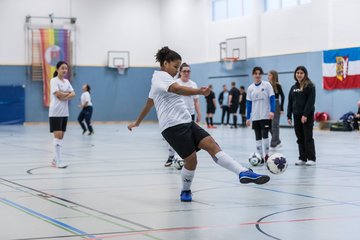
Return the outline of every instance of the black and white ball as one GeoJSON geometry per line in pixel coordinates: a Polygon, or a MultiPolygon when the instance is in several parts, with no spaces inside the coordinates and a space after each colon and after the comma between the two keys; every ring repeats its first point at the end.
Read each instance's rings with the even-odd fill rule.
{"type": "Polygon", "coordinates": [[[249,156],[249,160],[248,158],[250,164],[253,166],[258,166],[261,162],[262,157],[261,156],[259,153],[255,152],[253,153],[249,156]]]}
{"type": "Polygon", "coordinates": [[[287,168],[288,164],[286,159],[285,156],[279,153],[275,153],[269,157],[266,163],[267,169],[273,174],[282,174],[287,168]]]}
{"type": "Polygon", "coordinates": [[[184,164],[184,160],[180,159],[175,159],[174,164],[173,162],[173,166],[178,170],[181,170],[183,168],[184,164]]]}

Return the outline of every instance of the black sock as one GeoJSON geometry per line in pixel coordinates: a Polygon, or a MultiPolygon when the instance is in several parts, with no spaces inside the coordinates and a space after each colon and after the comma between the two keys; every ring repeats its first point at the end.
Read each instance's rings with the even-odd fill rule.
{"type": "Polygon", "coordinates": [[[210,125],[213,126],[213,117],[210,117],[210,125]]]}
{"type": "Polygon", "coordinates": [[[209,119],[210,118],[206,117],[206,123],[208,127],[209,125],[209,119]]]}
{"type": "Polygon", "coordinates": [[[237,127],[237,116],[234,115],[233,118],[234,127],[237,127]]]}

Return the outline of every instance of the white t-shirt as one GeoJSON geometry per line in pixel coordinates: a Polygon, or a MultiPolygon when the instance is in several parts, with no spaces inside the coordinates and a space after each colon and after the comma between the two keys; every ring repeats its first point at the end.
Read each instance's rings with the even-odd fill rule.
{"type": "Polygon", "coordinates": [[[149,93],[149,98],[153,99],[157,114],[161,131],[163,131],[168,128],[174,126],[185,123],[189,123],[192,121],[191,116],[185,105],[183,96],[168,91],[169,87],[175,82],[174,78],[171,75],[164,71],[155,71],[153,75],[150,92],[149,93]]]}
{"type": "Polygon", "coordinates": [[[85,92],[83,92],[81,96],[81,105],[85,105],[86,101],[87,103],[86,107],[87,106],[92,106],[91,97],[90,93],[87,91],[85,92]]]}
{"type": "Polygon", "coordinates": [[[270,83],[262,81],[259,85],[255,85],[254,83],[249,86],[247,92],[247,100],[252,101],[251,116],[251,120],[254,121],[266,119],[269,119],[270,107],[270,96],[274,96],[274,92],[272,87],[270,83]]]}
{"type": "MultiPolygon", "coordinates": [[[[190,114],[193,115],[197,112],[195,110],[194,99],[198,99],[199,97],[198,95],[194,95],[192,96],[182,96],[184,99],[185,104],[190,114]]],[[[197,84],[193,81],[189,79],[187,82],[183,82],[180,78],[176,80],[177,83],[183,86],[189,87],[192,88],[197,88],[197,84]]]]}
{"type": "Polygon", "coordinates": [[[50,79],[50,96],[51,96],[50,100],[49,113],[49,117],[69,117],[68,100],[60,100],[56,97],[55,93],[56,91],[65,92],[69,92],[74,91],[70,83],[67,79],[61,80],[57,77],[50,79]]]}

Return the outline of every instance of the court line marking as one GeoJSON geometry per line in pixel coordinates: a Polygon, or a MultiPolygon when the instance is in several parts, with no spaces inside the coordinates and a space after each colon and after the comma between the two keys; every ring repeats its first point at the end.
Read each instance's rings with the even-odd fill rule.
{"type": "Polygon", "coordinates": [[[95,239],[96,237],[83,231],[71,226],[67,224],[50,217],[26,207],[7,199],[2,197],[0,197],[0,201],[5,204],[12,207],[17,209],[32,216],[42,220],[62,229],[71,233],[75,233],[79,234],[83,237],[85,237],[88,239],[95,239]]]}
{"type": "MultiPolygon", "coordinates": [[[[12,183],[11,181],[7,181],[10,183],[20,186],[20,188],[24,188],[30,190],[30,191],[39,192],[41,193],[41,195],[32,193],[21,189],[10,186],[2,182],[0,182],[0,184],[2,184],[8,187],[27,193],[31,195],[50,202],[56,204],[74,211],[82,213],[88,216],[90,216],[104,221],[108,223],[111,223],[117,226],[119,226],[129,230],[133,230],[137,231],[136,229],[125,225],[121,224],[115,222],[87,212],[71,207],[67,206],[67,205],[50,199],[50,198],[54,198],[58,200],[68,202],[91,211],[105,215],[116,219],[121,220],[134,225],[144,228],[148,230],[151,230],[152,228],[136,223],[126,219],[122,218],[94,209],[75,203],[65,199],[57,197],[51,194],[48,194],[44,192],[28,187],[21,185],[22,184],[12,183]]],[[[143,234],[147,237],[157,240],[161,240],[163,239],[147,234],[143,234]]],[[[85,234],[80,234],[82,235],[75,235],[78,236],[82,236],[85,234]]],[[[1,177],[0,179],[3,180],[1,177]]],[[[37,239],[39,238],[34,238],[37,239]]]]}
{"type": "MultiPolygon", "coordinates": [[[[178,232],[196,230],[209,230],[219,228],[236,228],[245,226],[258,225],[278,224],[287,223],[311,222],[315,221],[319,221],[336,220],[345,219],[360,218],[360,216],[344,216],[342,217],[335,217],[313,218],[290,219],[286,220],[278,220],[262,222],[245,222],[236,224],[218,225],[200,226],[182,227],[166,228],[147,230],[120,232],[96,233],[91,233],[99,239],[106,239],[126,237],[157,233],[178,232]]],[[[71,237],[82,236],[80,235],[74,235],[72,236],[56,236],[40,238],[35,239],[50,239],[67,237],[71,237]]],[[[26,238],[24,239],[16,239],[19,240],[32,240],[35,238],[26,238]]]]}
{"type": "Polygon", "coordinates": [[[49,197],[62,201],[66,203],[72,204],[76,206],[81,207],[88,210],[107,216],[115,219],[120,220],[145,229],[153,229],[149,227],[132,221],[127,219],[116,216],[99,210],[71,201],[45,192],[29,187],[26,186],[6,179],[0,178],[0,180],[4,181],[9,183],[32,191],[38,193],[42,194],[42,196],[46,196],[47,197],[43,199],[49,199],[49,197]]]}

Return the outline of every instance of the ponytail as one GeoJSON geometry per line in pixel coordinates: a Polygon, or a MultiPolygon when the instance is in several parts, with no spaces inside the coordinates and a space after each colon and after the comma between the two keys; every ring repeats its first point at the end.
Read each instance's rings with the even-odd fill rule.
{"type": "Polygon", "coordinates": [[[162,47],[164,48],[159,49],[155,56],[156,58],[156,62],[159,62],[161,67],[163,65],[165,61],[169,62],[177,60],[182,60],[181,56],[176,52],[172,50],[167,47],[162,47]]]}
{"type": "Polygon", "coordinates": [[[56,65],[56,69],[54,73],[53,72],[53,77],[57,77],[58,75],[58,71],[57,70],[62,66],[60,65],[66,64],[68,67],[68,63],[64,61],[59,61],[56,65]]]}

